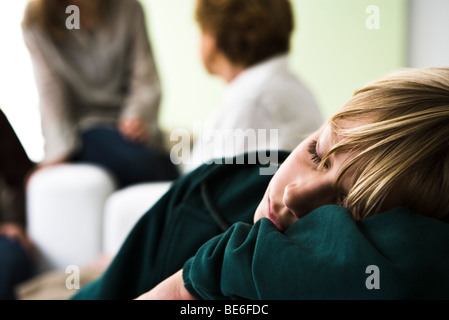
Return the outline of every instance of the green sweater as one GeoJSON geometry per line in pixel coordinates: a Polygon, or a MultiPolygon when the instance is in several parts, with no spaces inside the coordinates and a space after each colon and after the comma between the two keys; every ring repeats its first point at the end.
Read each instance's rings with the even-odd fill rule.
{"type": "MultiPolygon", "coordinates": [[[[400,207],[356,223],[347,209],[337,206],[326,206],[317,209],[298,221],[283,233],[279,232],[271,221],[265,218],[252,225],[253,215],[272,176],[260,175],[260,165],[223,165],[203,166],[177,182],[173,187],[136,225],[111,265],[101,278],[80,290],[73,299],[132,299],[149,290],[182,267],[185,286],[191,294],[201,299],[410,299],[449,298],[449,225],[400,207]]],[[[280,154],[281,161],[288,155],[280,154]]]]}
{"type": "Polygon", "coordinates": [[[445,299],[449,298],[449,277],[448,273],[449,251],[449,225],[423,216],[401,207],[360,222],[354,222],[349,211],[339,206],[325,206],[314,211],[294,224],[282,235],[270,221],[264,218],[253,226],[242,223],[235,224],[228,232],[209,241],[184,266],[183,275],[186,288],[194,295],[203,299],[260,299],[265,300],[286,299],[445,299]]]}

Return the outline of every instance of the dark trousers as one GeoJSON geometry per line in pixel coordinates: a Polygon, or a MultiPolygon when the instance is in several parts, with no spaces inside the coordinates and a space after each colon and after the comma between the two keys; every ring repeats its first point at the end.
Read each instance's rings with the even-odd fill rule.
{"type": "Polygon", "coordinates": [[[125,187],[129,185],[146,182],[165,181],[175,180],[179,175],[178,169],[171,161],[168,155],[157,152],[149,147],[126,140],[117,129],[105,127],[90,129],[82,133],[82,147],[78,154],[74,157],[74,162],[92,163],[100,166],[110,171],[116,179],[120,187],[125,187]]]}
{"type": "Polygon", "coordinates": [[[34,264],[28,252],[23,249],[20,243],[0,235],[0,300],[13,300],[17,298],[14,291],[17,285],[29,279],[33,275],[34,269],[34,264]]]}

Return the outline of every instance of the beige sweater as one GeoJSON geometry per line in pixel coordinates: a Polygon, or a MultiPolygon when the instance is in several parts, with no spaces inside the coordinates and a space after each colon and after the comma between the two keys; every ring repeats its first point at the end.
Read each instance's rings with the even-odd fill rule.
{"type": "Polygon", "coordinates": [[[40,109],[42,121],[42,130],[45,141],[45,161],[52,161],[72,153],[79,147],[79,131],[97,125],[116,125],[120,118],[138,116],[147,123],[154,144],[160,146],[160,132],[158,126],[158,113],[161,91],[159,79],[146,27],[143,9],[137,0],[113,0],[108,22],[100,29],[91,32],[81,29],[68,30],[67,37],[63,43],[55,43],[45,34],[36,28],[23,28],[23,36],[30,53],[40,100],[40,109]]]}

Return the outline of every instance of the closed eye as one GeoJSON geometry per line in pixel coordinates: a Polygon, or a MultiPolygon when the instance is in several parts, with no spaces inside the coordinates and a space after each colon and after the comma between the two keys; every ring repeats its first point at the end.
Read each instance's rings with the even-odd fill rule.
{"type": "Polygon", "coordinates": [[[317,164],[321,164],[320,163],[322,159],[318,156],[316,148],[317,146],[317,142],[315,139],[314,142],[313,140],[309,146],[308,150],[312,157],[311,160],[317,164]]]}
{"type": "MultiPolygon", "coordinates": [[[[312,157],[311,158],[312,161],[318,165],[320,165],[322,162],[322,158],[318,155],[317,150],[317,140],[313,140],[310,144],[308,148],[308,151],[312,157]]],[[[327,169],[329,164],[325,163],[323,164],[323,168],[327,169]]]]}

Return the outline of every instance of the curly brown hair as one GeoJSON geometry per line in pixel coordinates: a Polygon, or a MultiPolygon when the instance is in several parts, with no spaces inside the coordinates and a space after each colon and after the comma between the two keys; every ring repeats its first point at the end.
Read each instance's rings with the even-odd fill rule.
{"type": "Polygon", "coordinates": [[[287,0],[197,0],[196,19],[202,31],[211,33],[215,37],[218,49],[233,63],[247,67],[275,55],[289,52],[290,46],[290,37],[294,27],[294,21],[291,3],[287,0]]]}

